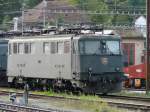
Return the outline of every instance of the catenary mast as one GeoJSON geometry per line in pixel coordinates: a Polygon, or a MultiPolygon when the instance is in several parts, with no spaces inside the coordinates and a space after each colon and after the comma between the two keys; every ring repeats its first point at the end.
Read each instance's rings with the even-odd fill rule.
{"type": "Polygon", "coordinates": [[[150,0],[147,0],[147,5],[146,3],[147,7],[147,46],[146,50],[147,48],[146,59],[147,57],[146,66],[146,93],[148,94],[150,90],[150,0]]]}

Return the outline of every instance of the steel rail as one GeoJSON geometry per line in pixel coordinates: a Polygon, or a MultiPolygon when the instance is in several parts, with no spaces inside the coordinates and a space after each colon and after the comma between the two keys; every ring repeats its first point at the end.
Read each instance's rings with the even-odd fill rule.
{"type": "MultiPolygon", "coordinates": [[[[106,95],[96,94],[102,98],[118,99],[127,100],[134,100],[132,101],[136,100],[137,101],[150,102],[150,98],[146,97],[133,97],[129,96],[117,95],[106,95]]],[[[69,98],[58,96],[49,96],[45,95],[31,94],[30,92],[29,97],[34,98],[51,99],[49,98],[62,99],[68,99],[75,100],[79,100],[81,99],[73,98],[69,98]]],[[[22,96],[23,94],[23,92],[13,92],[4,90],[0,90],[0,95],[10,95],[12,93],[16,93],[17,96],[22,96]]]]}
{"type": "Polygon", "coordinates": [[[113,95],[103,95],[99,97],[104,98],[116,99],[127,100],[140,101],[146,102],[150,102],[150,98],[142,97],[135,97],[127,96],[113,95]]]}
{"type": "MultiPolygon", "coordinates": [[[[106,98],[117,99],[134,100],[139,101],[150,102],[150,98],[148,97],[133,97],[129,96],[117,95],[106,95],[96,94],[102,98],[106,98]]],[[[31,94],[30,92],[29,97],[34,98],[47,98],[45,99],[50,98],[66,99],[67,98],[59,96],[49,96],[45,95],[31,94]]],[[[12,93],[16,93],[17,96],[19,96],[23,95],[23,92],[15,92],[3,90],[0,90],[0,95],[8,95],[12,93]]],[[[80,99],[70,98],[67,99],[70,99],[77,100],[81,100],[80,99]]]]}
{"type": "Polygon", "coordinates": [[[6,112],[70,112],[72,111],[67,111],[55,109],[42,109],[34,107],[25,106],[19,105],[9,104],[0,102],[0,110],[2,110],[6,112]]]}
{"type": "Polygon", "coordinates": [[[111,106],[115,106],[116,107],[130,110],[134,110],[139,111],[140,109],[140,112],[150,112],[150,106],[146,105],[144,105],[140,104],[142,105],[135,104],[123,103],[118,102],[120,103],[112,102],[108,101],[107,103],[111,106]]]}

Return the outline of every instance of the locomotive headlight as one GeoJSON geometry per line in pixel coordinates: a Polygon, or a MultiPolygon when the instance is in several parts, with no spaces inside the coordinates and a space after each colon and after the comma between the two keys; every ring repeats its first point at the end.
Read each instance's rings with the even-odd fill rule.
{"type": "Polygon", "coordinates": [[[88,69],[88,72],[92,72],[92,68],[90,66],[88,69]]]}
{"type": "Polygon", "coordinates": [[[119,72],[121,70],[119,69],[121,68],[117,67],[116,66],[115,71],[119,72]]]}

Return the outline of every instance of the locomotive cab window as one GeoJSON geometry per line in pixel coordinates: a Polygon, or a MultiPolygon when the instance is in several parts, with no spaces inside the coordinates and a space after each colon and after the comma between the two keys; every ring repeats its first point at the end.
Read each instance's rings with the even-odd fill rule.
{"type": "Polygon", "coordinates": [[[86,41],[80,41],[79,44],[79,48],[80,54],[100,54],[101,50],[100,52],[100,41],[96,40],[98,41],[93,40],[89,41],[90,40],[86,41]]]}
{"type": "Polygon", "coordinates": [[[87,40],[85,41],[80,41],[79,44],[79,48],[80,54],[95,54],[99,55],[100,54],[115,55],[119,55],[120,53],[120,41],[114,40],[116,41],[112,40],[87,40]]]}
{"type": "Polygon", "coordinates": [[[102,43],[102,47],[103,45],[102,49],[102,53],[111,54],[116,55],[120,54],[120,42],[118,41],[113,41],[109,40],[111,41],[105,41],[105,43],[102,43]]]}

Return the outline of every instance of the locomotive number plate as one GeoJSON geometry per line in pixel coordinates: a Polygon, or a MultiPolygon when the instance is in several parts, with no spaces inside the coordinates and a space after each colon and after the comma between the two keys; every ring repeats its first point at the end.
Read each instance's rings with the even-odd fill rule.
{"type": "Polygon", "coordinates": [[[101,63],[105,65],[109,64],[108,63],[108,58],[103,57],[102,59],[101,57],[101,63]]]}

